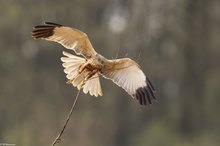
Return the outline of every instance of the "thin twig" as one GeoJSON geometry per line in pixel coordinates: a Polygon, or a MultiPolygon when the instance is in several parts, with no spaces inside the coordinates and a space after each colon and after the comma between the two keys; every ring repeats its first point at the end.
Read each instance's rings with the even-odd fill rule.
{"type": "Polygon", "coordinates": [[[79,90],[77,94],[73,104],[72,105],[71,109],[69,113],[65,123],[62,129],[59,134],[53,142],[51,146],[54,146],[55,144],[60,142],[61,141],[61,137],[69,121],[73,111],[75,107],[76,103],[78,99],[78,97],[80,93],[81,90],[79,90]]]}

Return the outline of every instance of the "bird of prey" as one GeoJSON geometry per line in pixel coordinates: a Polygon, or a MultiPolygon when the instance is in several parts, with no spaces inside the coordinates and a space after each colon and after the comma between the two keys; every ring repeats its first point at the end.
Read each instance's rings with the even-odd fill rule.
{"type": "Polygon", "coordinates": [[[136,62],[131,59],[127,58],[117,59],[110,60],[97,53],[94,49],[87,35],[83,32],[77,29],[50,22],[46,22],[42,25],[38,25],[33,28],[32,35],[33,39],[41,39],[49,41],[53,41],[58,43],[62,45],[66,48],[74,51],[78,55],[82,55],[83,57],[76,56],[67,52],[63,52],[64,57],[61,58],[68,82],[79,89],[83,89],[83,91],[86,95],[88,92],[93,96],[102,96],[102,90],[100,84],[99,75],[111,80],[120,87],[121,87],[130,95],[135,99],[142,105],[150,104],[152,103],[152,99],[156,99],[155,94],[155,89],[150,81],[145,75],[136,62]]]}

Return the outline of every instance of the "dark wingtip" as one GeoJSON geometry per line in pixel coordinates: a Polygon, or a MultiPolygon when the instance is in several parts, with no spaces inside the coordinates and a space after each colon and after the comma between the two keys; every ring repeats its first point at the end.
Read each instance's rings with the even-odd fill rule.
{"type": "Polygon", "coordinates": [[[38,25],[34,27],[32,33],[31,33],[33,38],[36,39],[42,38],[46,38],[52,36],[54,32],[53,31],[55,27],[61,27],[62,25],[51,22],[44,22],[46,23],[42,25],[38,25]]]}
{"type": "Polygon", "coordinates": [[[63,26],[61,25],[56,23],[50,22],[45,22],[46,25],[54,26],[59,27],[63,26]]]}
{"type": "Polygon", "coordinates": [[[137,99],[135,100],[138,100],[139,104],[142,105],[152,104],[152,101],[153,99],[156,100],[155,91],[155,89],[149,79],[147,77],[147,85],[145,87],[141,87],[137,89],[135,95],[133,96],[137,99]]]}
{"type": "Polygon", "coordinates": [[[150,87],[155,93],[155,89],[153,85],[149,79],[150,78],[146,77],[147,85],[148,83],[150,87]]]}

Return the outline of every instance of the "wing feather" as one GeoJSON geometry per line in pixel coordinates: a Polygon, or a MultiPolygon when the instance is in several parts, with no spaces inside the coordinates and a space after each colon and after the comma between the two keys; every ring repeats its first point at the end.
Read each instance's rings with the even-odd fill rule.
{"type": "Polygon", "coordinates": [[[102,74],[105,78],[110,79],[120,87],[121,87],[129,94],[134,98],[139,101],[140,104],[142,105],[146,105],[147,103],[151,104],[152,102],[152,98],[155,99],[156,99],[154,93],[155,93],[155,89],[154,89],[152,84],[148,78],[147,79],[145,75],[143,72],[139,67],[137,63],[132,60],[128,58],[124,58],[122,59],[118,59],[110,61],[108,65],[102,70],[102,74]]]}
{"type": "Polygon", "coordinates": [[[67,27],[62,25],[50,22],[46,22],[44,23],[46,24],[42,25],[35,26],[32,32],[32,37],[36,39],[42,39],[59,43],[68,49],[74,50],[78,55],[82,55],[87,59],[95,56],[96,54],[96,52],[91,44],[87,35],[83,32],[74,28],[67,27]]]}

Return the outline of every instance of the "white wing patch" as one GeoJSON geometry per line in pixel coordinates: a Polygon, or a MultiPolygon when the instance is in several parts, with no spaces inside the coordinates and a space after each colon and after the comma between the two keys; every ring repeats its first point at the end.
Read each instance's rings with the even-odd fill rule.
{"type": "Polygon", "coordinates": [[[146,80],[146,78],[144,74],[139,68],[138,66],[132,65],[130,67],[126,67],[125,69],[116,70],[108,73],[103,75],[105,76],[103,77],[109,78],[107,79],[112,79],[114,83],[115,83],[119,86],[126,90],[126,92],[132,96],[132,98],[138,88],[146,86],[145,78],[146,80]]]}
{"type": "Polygon", "coordinates": [[[156,99],[155,95],[154,94],[155,90],[149,79],[148,79],[139,67],[133,60],[126,58],[122,59],[119,59],[113,60],[111,64],[108,66],[112,66],[113,67],[103,69],[102,74],[105,78],[110,79],[120,87],[121,87],[130,95],[135,99],[142,105],[147,105],[145,104],[150,103],[151,105],[152,101],[151,98],[156,99]]]}

